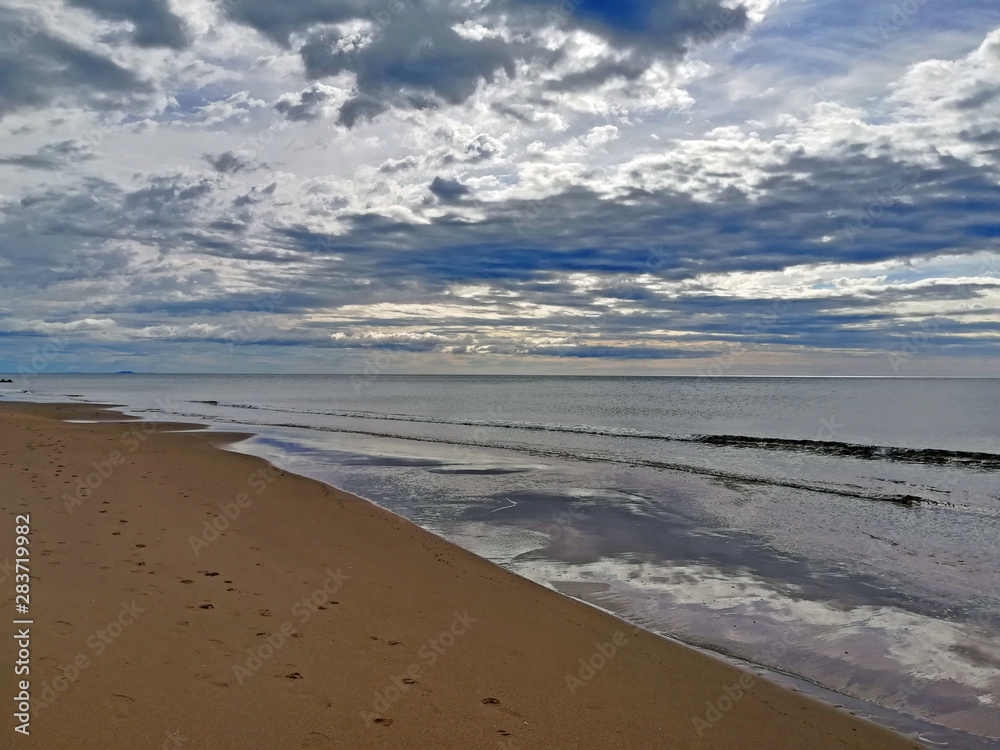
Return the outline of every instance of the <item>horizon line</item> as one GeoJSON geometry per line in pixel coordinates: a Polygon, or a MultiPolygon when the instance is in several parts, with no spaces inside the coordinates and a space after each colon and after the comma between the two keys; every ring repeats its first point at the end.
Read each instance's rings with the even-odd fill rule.
{"type": "Polygon", "coordinates": [[[975,375],[857,375],[843,374],[821,375],[804,374],[716,375],[684,374],[587,374],[575,373],[563,374],[541,373],[381,373],[373,376],[369,373],[317,373],[221,372],[140,372],[118,371],[114,372],[73,372],[27,373],[0,372],[0,376],[30,378],[53,376],[94,375],[115,376],[241,376],[304,377],[362,377],[374,379],[385,377],[493,377],[640,378],[728,379],[764,378],[859,379],[1000,379],[1000,375],[995,376],[975,375]]]}

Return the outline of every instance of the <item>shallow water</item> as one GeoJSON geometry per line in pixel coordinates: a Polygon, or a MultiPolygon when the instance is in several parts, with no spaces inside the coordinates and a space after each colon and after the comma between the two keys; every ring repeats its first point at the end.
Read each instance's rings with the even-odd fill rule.
{"type": "Polygon", "coordinates": [[[108,401],[125,404],[138,416],[197,421],[255,432],[259,436],[236,447],[369,498],[510,569],[668,636],[786,674],[804,690],[812,683],[841,694],[849,707],[945,747],[991,747],[1000,735],[1000,593],[1000,497],[1000,380],[768,379],[259,376],[34,376],[22,398],[108,401]]]}

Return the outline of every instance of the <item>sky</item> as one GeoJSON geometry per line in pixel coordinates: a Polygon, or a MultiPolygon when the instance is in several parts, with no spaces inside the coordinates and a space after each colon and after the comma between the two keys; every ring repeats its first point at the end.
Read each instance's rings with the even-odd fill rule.
{"type": "Polygon", "coordinates": [[[15,373],[102,372],[418,373],[495,374],[1000,376],[1000,4],[993,0],[261,0],[0,0],[0,370],[15,373]]]}

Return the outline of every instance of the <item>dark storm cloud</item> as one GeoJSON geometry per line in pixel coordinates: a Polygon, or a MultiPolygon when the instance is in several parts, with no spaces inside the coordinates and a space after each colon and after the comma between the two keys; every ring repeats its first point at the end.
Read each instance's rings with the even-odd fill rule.
{"type": "Polygon", "coordinates": [[[606,39],[620,48],[640,49],[656,56],[681,56],[691,42],[707,42],[729,32],[744,30],[749,19],[744,5],[728,8],[718,0],[580,0],[561,3],[540,2],[536,0],[509,0],[510,8],[520,8],[531,14],[542,12],[548,18],[570,28],[582,28],[606,39]],[[559,12],[564,9],[571,12],[559,12]]]}
{"type": "Polygon", "coordinates": [[[429,190],[443,202],[454,202],[462,198],[470,193],[469,188],[461,183],[457,180],[447,179],[438,176],[430,183],[429,190]]]}
{"type": "Polygon", "coordinates": [[[123,207],[127,210],[152,211],[159,211],[166,207],[188,204],[201,198],[210,192],[213,184],[207,180],[203,180],[193,183],[186,182],[182,177],[174,176],[152,178],[147,186],[126,195],[123,207]]]}
{"type": "Polygon", "coordinates": [[[187,46],[188,40],[184,25],[180,18],[170,12],[168,0],[67,0],[71,5],[89,10],[108,20],[130,22],[133,26],[132,41],[139,47],[166,47],[177,49],[187,46]]]}
{"type": "Polygon", "coordinates": [[[287,95],[278,100],[275,106],[276,110],[286,116],[290,121],[311,121],[321,117],[323,106],[330,96],[326,91],[315,87],[311,87],[300,92],[296,95],[287,95]]]}
{"type": "Polygon", "coordinates": [[[996,100],[1000,95],[1000,86],[982,86],[979,91],[960,100],[955,105],[957,109],[973,110],[982,108],[983,106],[996,100]]]}
{"type": "Polygon", "coordinates": [[[231,18],[251,26],[278,43],[287,44],[291,34],[305,30],[318,23],[335,23],[358,18],[372,18],[372,14],[378,10],[370,0],[255,0],[240,2],[226,2],[221,5],[231,18]]]}
{"type": "Polygon", "coordinates": [[[360,121],[371,121],[389,108],[377,99],[365,96],[357,96],[344,103],[339,111],[338,122],[346,127],[351,128],[360,121]]]}
{"type": "MultiPolygon", "coordinates": [[[[435,3],[422,0],[391,0],[383,6],[360,2],[309,0],[267,0],[226,5],[230,16],[253,27],[284,46],[291,46],[294,35],[307,35],[299,51],[308,77],[316,80],[350,71],[356,75],[356,95],[342,105],[337,121],[347,127],[374,118],[391,107],[422,109],[467,101],[483,82],[493,82],[500,74],[513,78],[519,63],[530,61],[548,66],[563,57],[563,50],[552,50],[532,33],[547,25],[586,30],[601,37],[629,58],[623,62],[601,62],[585,72],[572,74],[551,86],[562,91],[592,88],[614,78],[636,79],[655,59],[680,59],[691,45],[712,41],[721,35],[745,29],[747,21],[745,7],[725,8],[719,0],[585,0],[561,10],[559,4],[511,0],[499,0],[480,6],[435,3]],[[494,37],[471,38],[455,31],[456,24],[471,20],[495,21],[502,16],[517,33],[513,39],[494,37]],[[315,26],[350,20],[366,20],[373,25],[373,36],[365,45],[328,29],[316,30],[315,26]]],[[[315,119],[317,110],[306,107],[295,110],[287,103],[278,108],[292,119],[315,119]]]]}
{"type": "Polygon", "coordinates": [[[86,104],[97,109],[111,108],[120,104],[128,91],[141,89],[140,82],[136,76],[110,59],[51,35],[45,28],[39,17],[0,7],[0,118],[16,110],[44,106],[56,101],[68,101],[86,104]]]}
{"type": "Polygon", "coordinates": [[[68,140],[62,142],[44,145],[33,154],[0,157],[0,165],[5,165],[33,169],[53,171],[86,160],[90,160],[94,158],[90,151],[75,141],[68,140]]]}
{"type": "MultiPolygon", "coordinates": [[[[1000,201],[1000,189],[989,173],[948,156],[931,169],[912,169],[886,157],[872,158],[856,155],[839,159],[797,158],[770,169],[766,193],[750,197],[733,188],[711,203],[671,189],[632,194],[627,205],[577,187],[543,201],[511,201],[478,205],[486,216],[473,224],[445,216],[424,224],[409,224],[370,214],[343,217],[353,229],[329,241],[360,264],[369,248],[378,248],[389,268],[423,278],[522,281],[555,272],[650,273],[668,280],[683,280],[695,273],[778,270],[794,265],[825,262],[862,263],[956,251],[993,250],[1000,225],[994,208],[1000,201]]],[[[282,231],[291,244],[311,252],[324,247],[325,238],[289,228],[282,231]]],[[[476,200],[439,176],[431,190],[446,199],[476,200]]]]}
{"type": "Polygon", "coordinates": [[[610,62],[605,62],[594,66],[582,72],[570,74],[557,81],[552,81],[547,84],[547,88],[554,91],[571,91],[586,90],[602,85],[610,80],[618,78],[633,82],[645,72],[646,66],[634,63],[610,62]]]}
{"type": "MultiPolygon", "coordinates": [[[[745,6],[728,8],[719,0],[568,0],[561,2],[546,0],[496,0],[477,7],[487,18],[502,13],[507,14],[526,28],[538,28],[539,22],[569,28],[583,28],[622,46],[643,47],[662,53],[675,53],[691,40],[707,41],[724,33],[742,30],[748,21],[745,6]]],[[[423,0],[389,0],[379,3],[354,0],[257,0],[253,2],[234,2],[222,4],[230,17],[251,26],[277,42],[287,45],[291,36],[318,24],[330,24],[359,19],[371,21],[382,31],[423,17],[429,21],[414,27],[425,32],[430,26],[444,26],[446,21],[463,20],[462,7],[423,0]]]]}
{"type": "Polygon", "coordinates": [[[382,29],[368,45],[341,47],[339,37],[330,32],[315,33],[300,51],[308,77],[318,79],[349,71],[356,75],[357,95],[342,106],[340,123],[350,128],[360,119],[373,119],[390,104],[420,109],[434,106],[435,100],[457,105],[469,98],[483,81],[492,82],[501,71],[511,78],[514,74],[516,61],[529,56],[523,45],[492,38],[473,40],[460,36],[451,26],[454,16],[416,4],[407,6],[382,29]]]}
{"type": "Polygon", "coordinates": [[[214,156],[210,154],[204,154],[203,159],[209,163],[215,171],[224,174],[233,174],[253,168],[251,162],[241,158],[231,151],[227,151],[214,156]]]}

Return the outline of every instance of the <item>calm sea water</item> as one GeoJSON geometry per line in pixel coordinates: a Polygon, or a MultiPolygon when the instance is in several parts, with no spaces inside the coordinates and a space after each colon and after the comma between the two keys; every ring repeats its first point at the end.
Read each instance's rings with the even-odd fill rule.
{"type": "Polygon", "coordinates": [[[34,376],[0,389],[3,398],[100,401],[120,404],[141,417],[195,421],[257,435],[235,448],[360,494],[514,571],[663,634],[736,660],[789,684],[937,745],[956,748],[1000,747],[1000,722],[1000,380],[928,379],[329,376],[34,376]]]}

